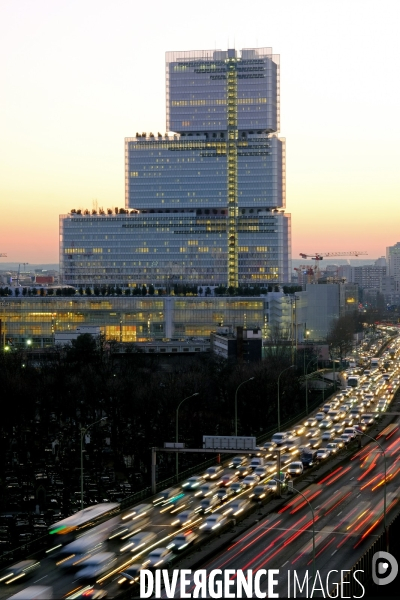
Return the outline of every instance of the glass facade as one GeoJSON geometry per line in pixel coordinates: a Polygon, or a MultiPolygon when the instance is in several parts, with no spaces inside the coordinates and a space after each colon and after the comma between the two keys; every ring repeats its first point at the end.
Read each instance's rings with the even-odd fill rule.
{"type": "Polygon", "coordinates": [[[54,343],[54,334],[58,332],[75,331],[77,327],[88,326],[99,326],[106,339],[124,342],[139,342],[177,338],[188,338],[193,336],[207,338],[219,325],[236,327],[241,326],[252,328],[261,327],[267,322],[267,303],[265,298],[168,297],[83,297],[68,298],[59,297],[41,297],[7,298],[0,307],[1,330],[5,341],[15,347],[25,347],[28,339],[32,342],[32,347],[51,347],[54,343]]]}
{"type": "Polygon", "coordinates": [[[168,52],[166,58],[167,135],[139,134],[125,140],[125,209],[109,209],[105,211],[72,211],[60,218],[60,258],[62,282],[73,286],[114,283],[122,285],[147,284],[164,287],[177,282],[201,285],[260,285],[290,282],[290,216],[283,212],[286,202],[285,173],[285,141],[276,135],[279,127],[279,61],[269,48],[219,51],[168,52]]]}

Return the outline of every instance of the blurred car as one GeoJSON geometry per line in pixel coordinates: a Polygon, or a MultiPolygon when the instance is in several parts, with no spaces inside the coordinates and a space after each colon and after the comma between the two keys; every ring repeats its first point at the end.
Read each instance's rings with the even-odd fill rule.
{"type": "Polygon", "coordinates": [[[352,417],[346,417],[348,418],[344,419],[343,424],[344,427],[348,427],[352,426],[354,421],[352,417]]]}
{"type": "Polygon", "coordinates": [[[216,479],[220,476],[222,475],[223,469],[222,465],[217,465],[207,468],[204,474],[204,478],[207,479],[216,479]]]}
{"type": "Polygon", "coordinates": [[[344,431],[344,434],[347,434],[351,436],[351,439],[355,439],[357,434],[357,432],[355,428],[353,427],[346,427],[344,431]]]}
{"type": "Polygon", "coordinates": [[[374,416],[371,414],[373,413],[365,413],[362,417],[361,422],[367,426],[371,426],[375,421],[374,416]]]}
{"type": "Polygon", "coordinates": [[[303,472],[303,465],[301,461],[294,461],[288,465],[287,472],[292,476],[297,476],[302,474],[303,472]]]}
{"type": "Polygon", "coordinates": [[[333,442],[331,442],[326,445],[327,450],[329,450],[330,454],[335,454],[339,451],[339,447],[337,443],[333,442]]]}
{"type": "Polygon", "coordinates": [[[268,475],[276,471],[277,469],[277,461],[275,460],[271,460],[264,463],[264,467],[266,470],[268,475]]]}
{"type": "Polygon", "coordinates": [[[267,497],[270,492],[270,488],[266,485],[258,485],[256,486],[255,486],[252,492],[249,496],[252,500],[257,501],[262,500],[267,497]]]}
{"type": "MultiPolygon", "coordinates": [[[[73,598],[86,598],[90,600],[97,600],[108,597],[108,591],[98,587],[90,586],[86,586],[73,595],[73,598]]],[[[71,596],[67,596],[68,599],[71,596]]]]}
{"type": "Polygon", "coordinates": [[[0,579],[0,581],[7,584],[11,583],[15,580],[19,580],[30,576],[36,573],[40,567],[40,562],[36,560],[24,560],[6,568],[5,572],[0,579]]]}
{"type": "Polygon", "coordinates": [[[320,434],[320,429],[318,428],[312,428],[308,430],[306,435],[311,438],[316,437],[318,437],[320,434]]]}
{"type": "Polygon", "coordinates": [[[194,490],[200,487],[205,481],[204,477],[200,476],[192,476],[182,484],[182,488],[186,490],[194,490]]]}
{"type": "Polygon", "coordinates": [[[250,501],[246,498],[242,498],[234,500],[233,501],[229,503],[227,510],[224,511],[223,514],[226,515],[230,514],[230,516],[236,516],[241,513],[249,507],[250,503],[250,501]]]}
{"type": "Polygon", "coordinates": [[[344,433],[339,436],[345,445],[349,444],[352,440],[352,436],[350,434],[344,433]]]}
{"type": "Polygon", "coordinates": [[[208,497],[209,496],[215,494],[219,486],[217,481],[209,481],[208,483],[204,483],[199,489],[197,493],[196,491],[196,496],[208,497]]]}
{"type": "Polygon", "coordinates": [[[245,487],[252,487],[257,484],[260,480],[260,477],[257,475],[253,473],[254,474],[249,475],[244,478],[242,482],[245,487]]]}
{"type": "Polygon", "coordinates": [[[124,552],[129,550],[136,552],[139,548],[143,548],[155,542],[157,536],[155,532],[147,531],[141,531],[136,533],[130,537],[126,539],[124,545],[120,548],[120,552],[124,552]]]}
{"type": "Polygon", "coordinates": [[[260,466],[255,469],[253,474],[258,476],[260,479],[260,480],[265,478],[268,472],[266,467],[264,466],[260,466]]]}
{"type": "Polygon", "coordinates": [[[320,412],[315,415],[315,420],[318,422],[322,421],[326,416],[324,412],[320,412]]]}
{"type": "Polygon", "coordinates": [[[123,569],[125,570],[119,573],[119,578],[116,582],[122,587],[127,587],[134,584],[138,582],[140,578],[140,572],[143,567],[141,564],[133,564],[123,569]]]}
{"type": "Polygon", "coordinates": [[[232,484],[229,489],[230,489],[236,494],[240,493],[241,492],[245,489],[242,483],[240,482],[236,482],[232,484]]]}
{"type": "Polygon", "coordinates": [[[338,435],[342,433],[344,429],[344,425],[342,423],[338,423],[333,426],[333,428],[332,428],[336,435],[338,435]]]}
{"type": "Polygon", "coordinates": [[[186,531],[180,533],[175,537],[167,547],[167,548],[172,550],[174,552],[179,552],[183,550],[193,543],[197,539],[198,535],[194,531],[190,530],[186,531]]]}
{"type": "Polygon", "coordinates": [[[229,487],[223,487],[218,490],[216,495],[221,502],[225,502],[231,498],[236,494],[235,490],[233,490],[231,486],[227,486],[229,487]]]}
{"type": "Polygon", "coordinates": [[[305,431],[305,426],[300,424],[296,426],[294,430],[296,436],[302,435],[305,431]]]}
{"type": "Polygon", "coordinates": [[[230,467],[231,466],[235,468],[237,467],[246,465],[248,461],[247,457],[243,456],[235,456],[232,460],[230,467]]]}
{"type": "Polygon", "coordinates": [[[200,503],[200,511],[204,513],[208,513],[220,503],[220,500],[216,494],[215,495],[204,498],[200,503]]]}
{"type": "Polygon", "coordinates": [[[314,427],[316,426],[318,422],[315,418],[316,417],[308,417],[304,422],[304,426],[307,427],[314,427]]]}
{"type": "Polygon", "coordinates": [[[239,477],[239,478],[243,479],[244,478],[252,473],[252,469],[246,466],[239,466],[236,471],[239,477]]]}
{"type": "Polygon", "coordinates": [[[321,444],[321,438],[312,438],[308,441],[310,442],[310,447],[314,449],[319,447],[321,444]]]}
{"type": "Polygon", "coordinates": [[[326,448],[321,448],[317,451],[316,458],[319,461],[327,459],[330,455],[330,453],[328,449],[326,448]]]}
{"type": "Polygon", "coordinates": [[[321,438],[322,441],[329,441],[333,439],[337,434],[337,432],[333,429],[328,429],[323,432],[321,438]]]}
{"type": "Polygon", "coordinates": [[[331,419],[324,419],[320,422],[319,427],[322,429],[327,429],[332,427],[333,425],[333,423],[331,419]]]}
{"type": "Polygon", "coordinates": [[[92,581],[115,566],[116,558],[115,554],[112,552],[101,552],[88,556],[80,565],[81,567],[75,575],[76,579],[92,581]]]}
{"type": "Polygon", "coordinates": [[[220,485],[225,486],[229,486],[233,483],[238,480],[238,475],[235,473],[227,473],[221,476],[220,485]]]}
{"type": "Polygon", "coordinates": [[[342,449],[345,445],[344,441],[339,437],[332,439],[332,443],[334,443],[339,447],[337,448],[342,449]]]}
{"type": "Polygon", "coordinates": [[[183,511],[176,515],[176,518],[173,520],[172,525],[183,526],[190,524],[198,518],[198,516],[197,512],[193,509],[190,509],[183,511]]]}
{"type": "Polygon", "coordinates": [[[218,513],[214,513],[213,515],[208,516],[199,528],[202,532],[206,532],[210,533],[216,530],[225,524],[228,520],[226,515],[218,513]]]}
{"type": "Polygon", "coordinates": [[[270,454],[274,452],[275,449],[276,451],[277,445],[275,442],[269,441],[264,444],[264,450],[266,453],[270,453],[270,454]]]}
{"type": "Polygon", "coordinates": [[[160,547],[155,549],[148,555],[146,560],[143,563],[143,567],[150,568],[154,568],[158,567],[163,564],[165,565],[169,563],[172,557],[172,553],[170,549],[165,547],[160,547]]]}

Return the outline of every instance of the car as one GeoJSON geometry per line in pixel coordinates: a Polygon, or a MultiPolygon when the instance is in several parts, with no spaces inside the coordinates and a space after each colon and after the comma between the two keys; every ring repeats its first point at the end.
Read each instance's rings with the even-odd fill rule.
{"type": "Polygon", "coordinates": [[[238,468],[237,467],[246,465],[248,461],[247,457],[243,456],[235,456],[232,460],[230,466],[234,468],[238,468]]]}
{"type": "Polygon", "coordinates": [[[195,532],[191,530],[187,530],[178,534],[171,542],[171,543],[166,547],[174,552],[180,552],[192,544],[196,540],[198,536],[195,532]]]}
{"type": "Polygon", "coordinates": [[[260,480],[260,477],[257,475],[253,473],[254,474],[249,475],[244,478],[242,482],[245,487],[252,487],[257,484],[260,480]]]}
{"type": "Polygon", "coordinates": [[[140,548],[143,548],[150,545],[156,541],[157,537],[156,532],[146,531],[140,531],[126,539],[124,545],[120,548],[120,552],[130,551],[135,552],[140,548]]]}
{"type": "Polygon", "coordinates": [[[275,460],[272,461],[269,461],[265,462],[264,467],[266,470],[268,474],[270,474],[277,471],[277,461],[275,460]]]}
{"type": "Polygon", "coordinates": [[[319,461],[327,459],[330,455],[330,453],[328,449],[326,448],[321,448],[317,451],[316,458],[319,461]]]}
{"type": "Polygon", "coordinates": [[[338,444],[334,442],[331,442],[326,445],[327,450],[329,450],[330,454],[336,454],[339,450],[339,446],[338,444]]]}
{"type": "Polygon", "coordinates": [[[166,547],[160,547],[151,551],[147,557],[147,559],[143,562],[143,566],[149,569],[158,567],[163,564],[164,565],[168,565],[172,558],[172,553],[170,549],[166,547]]]}
{"type": "Polygon", "coordinates": [[[353,425],[354,419],[351,417],[349,417],[343,420],[343,426],[345,427],[349,427],[353,425]]]}
{"type": "Polygon", "coordinates": [[[194,490],[199,488],[205,481],[204,477],[200,476],[193,476],[188,479],[182,484],[182,488],[186,490],[194,490]]]}
{"type": "Polygon", "coordinates": [[[267,497],[270,492],[270,490],[267,485],[258,485],[254,487],[252,492],[249,496],[250,499],[254,501],[258,501],[262,500],[267,497]]]}
{"type": "Polygon", "coordinates": [[[240,493],[245,489],[242,483],[240,482],[234,482],[230,487],[231,490],[236,494],[240,493]]]}
{"type": "Polygon", "coordinates": [[[108,571],[113,567],[115,567],[116,557],[113,552],[100,552],[88,556],[85,560],[80,563],[81,568],[77,572],[75,575],[76,579],[87,580],[93,580],[104,573],[108,571]]]}
{"type": "Polygon", "coordinates": [[[304,468],[308,468],[313,466],[315,463],[315,459],[317,451],[318,450],[309,449],[307,448],[301,453],[300,458],[304,468]]]}
{"type": "Polygon", "coordinates": [[[276,443],[271,441],[264,443],[264,452],[265,450],[264,456],[273,454],[277,447],[276,443]]]}
{"type": "Polygon", "coordinates": [[[319,438],[310,438],[309,443],[310,441],[310,448],[314,449],[319,447],[321,444],[321,438],[317,437],[319,438]]]}
{"type": "Polygon", "coordinates": [[[229,487],[223,487],[218,490],[216,494],[218,498],[221,502],[225,502],[234,496],[235,496],[236,492],[233,490],[231,486],[229,487]]]}
{"type": "Polygon", "coordinates": [[[250,503],[250,501],[246,498],[239,498],[241,499],[236,499],[231,502],[228,504],[228,508],[222,513],[225,515],[236,516],[244,511],[249,507],[250,503]]]}
{"type": "Polygon", "coordinates": [[[22,578],[27,578],[35,574],[40,567],[40,562],[36,560],[24,560],[8,567],[5,572],[0,581],[10,584],[15,580],[19,580],[22,578]]]}
{"type": "Polygon", "coordinates": [[[214,481],[210,481],[207,483],[205,483],[201,486],[196,494],[196,496],[207,497],[215,494],[219,486],[218,482],[214,481]]]}
{"type": "Polygon", "coordinates": [[[315,427],[317,424],[317,420],[313,417],[308,417],[304,422],[304,426],[307,427],[315,427]]]}
{"type": "Polygon", "coordinates": [[[374,416],[371,414],[373,413],[364,413],[360,422],[368,426],[371,426],[375,421],[374,416]]]}
{"type": "Polygon", "coordinates": [[[239,466],[236,471],[239,477],[240,478],[242,479],[251,474],[252,470],[252,469],[246,466],[239,466]]]}
{"type": "Polygon", "coordinates": [[[344,429],[344,434],[346,434],[350,435],[352,439],[354,439],[356,438],[357,432],[354,427],[348,427],[344,429]]]}
{"type": "Polygon", "coordinates": [[[264,479],[268,473],[268,472],[265,466],[258,466],[254,471],[254,475],[257,475],[260,479],[264,479]]]}
{"type": "Polygon", "coordinates": [[[134,584],[138,582],[140,578],[140,573],[143,567],[141,564],[132,564],[128,566],[123,571],[119,573],[119,578],[116,582],[122,587],[126,587],[134,584]]]}
{"type": "Polygon", "coordinates": [[[331,403],[327,403],[322,407],[321,411],[325,413],[325,416],[329,411],[330,409],[331,411],[332,406],[331,408],[331,403]]]}
{"type": "MultiPolygon", "coordinates": [[[[83,598],[92,600],[99,600],[108,596],[107,590],[101,588],[97,588],[93,586],[86,586],[73,595],[74,599],[83,598]]],[[[68,599],[71,596],[67,596],[68,599]]],[[[49,595],[45,597],[50,597],[49,595]]],[[[45,596],[40,596],[43,597],[45,596]]]]}
{"type": "Polygon", "coordinates": [[[189,509],[184,511],[183,511],[176,515],[176,517],[172,523],[172,525],[180,526],[184,526],[188,525],[194,521],[198,518],[197,512],[193,509],[189,509]]]}
{"type": "Polygon", "coordinates": [[[326,419],[328,418],[324,419],[320,422],[319,427],[322,429],[327,429],[332,427],[333,423],[331,419],[326,419]]]}
{"type": "MultiPolygon", "coordinates": [[[[281,484],[281,491],[282,491],[287,488],[287,485],[290,478],[290,476],[286,473],[281,472],[280,476],[281,484]]],[[[267,482],[267,486],[270,492],[274,492],[277,491],[277,478],[272,478],[267,482]]]]}
{"type": "Polygon", "coordinates": [[[299,436],[303,434],[305,431],[305,426],[300,424],[296,426],[294,430],[295,432],[294,436],[299,436]]]}
{"type": "Polygon", "coordinates": [[[322,441],[329,441],[333,439],[336,435],[337,434],[334,429],[328,429],[323,432],[321,438],[322,441]]]}
{"type": "Polygon", "coordinates": [[[338,410],[334,410],[332,409],[328,411],[327,416],[328,417],[334,422],[340,421],[339,420],[340,416],[340,412],[338,410]]]}
{"type": "Polygon", "coordinates": [[[288,473],[293,476],[297,476],[302,474],[304,469],[303,470],[303,465],[301,461],[296,461],[289,464],[287,470],[288,473]]]}
{"type": "Polygon", "coordinates": [[[344,429],[344,425],[341,423],[337,423],[339,424],[335,424],[332,429],[333,429],[334,433],[338,435],[342,433],[344,429]]]}
{"type": "Polygon", "coordinates": [[[216,494],[215,495],[204,498],[200,503],[200,511],[206,514],[206,513],[210,512],[214,508],[220,503],[220,500],[216,494]]]}
{"type": "Polygon", "coordinates": [[[346,433],[342,433],[344,434],[341,434],[340,438],[344,444],[345,445],[349,444],[352,440],[353,439],[351,435],[346,433]]]}
{"type": "Polygon", "coordinates": [[[318,422],[322,421],[326,416],[324,412],[320,412],[315,415],[315,420],[318,422]]]}
{"type": "Polygon", "coordinates": [[[204,474],[204,478],[207,479],[216,479],[222,475],[223,469],[222,465],[217,465],[207,468],[205,473],[204,474]]]}
{"type": "Polygon", "coordinates": [[[228,517],[226,515],[218,513],[214,513],[206,518],[204,522],[200,525],[199,529],[203,532],[210,533],[218,529],[222,526],[228,521],[228,517]]]}
{"type": "Polygon", "coordinates": [[[227,487],[229,486],[233,483],[238,480],[238,475],[235,473],[226,473],[221,477],[220,484],[222,486],[227,487]]]}
{"type": "Polygon", "coordinates": [[[310,429],[309,429],[306,435],[311,438],[316,437],[318,437],[320,434],[320,429],[318,428],[312,428],[310,429]]]}

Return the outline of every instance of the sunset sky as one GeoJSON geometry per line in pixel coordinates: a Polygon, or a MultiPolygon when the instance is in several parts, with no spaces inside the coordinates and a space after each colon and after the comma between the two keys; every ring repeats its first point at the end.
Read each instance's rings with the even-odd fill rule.
{"type": "Polygon", "coordinates": [[[270,46],[281,58],[281,136],[287,139],[287,212],[292,213],[292,254],[336,251],[365,250],[372,260],[385,254],[385,247],[400,241],[400,113],[399,40],[400,4],[399,0],[318,0],[188,1],[179,0],[147,2],[136,0],[0,0],[0,251],[9,254],[5,262],[58,262],[58,216],[75,208],[124,206],[124,137],[135,135],[136,131],[165,132],[165,52],[170,50],[217,49],[270,46]]]}

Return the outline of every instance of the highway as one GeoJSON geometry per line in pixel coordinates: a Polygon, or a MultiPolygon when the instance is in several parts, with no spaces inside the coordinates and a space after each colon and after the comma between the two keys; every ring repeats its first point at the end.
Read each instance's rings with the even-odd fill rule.
{"type": "MultiPolygon", "coordinates": [[[[347,460],[342,461],[339,455],[325,465],[338,463],[325,475],[315,479],[315,470],[310,470],[302,480],[294,480],[294,486],[299,488],[313,507],[315,519],[315,553],[316,569],[321,577],[316,586],[333,587],[338,578],[334,573],[326,583],[327,573],[331,570],[349,569],[382,529],[384,501],[384,459],[376,444],[363,436],[363,447],[347,460]]],[[[194,563],[196,569],[206,569],[208,574],[213,569],[252,570],[254,575],[261,569],[279,569],[278,582],[274,590],[282,596],[293,595],[293,570],[301,584],[305,578],[310,590],[297,591],[297,597],[307,597],[313,586],[313,519],[308,501],[295,493],[276,511],[264,518],[240,535],[240,526],[236,526],[237,538],[226,548],[217,553],[212,560],[199,561],[199,556],[183,558],[173,554],[168,558],[173,568],[189,568],[194,563]],[[288,589],[289,571],[291,575],[288,589]]],[[[150,511],[139,519],[133,508],[124,512],[121,521],[129,530],[117,536],[108,522],[107,538],[100,550],[115,553],[117,558],[106,574],[96,579],[96,586],[106,590],[111,599],[120,593],[120,571],[132,563],[145,564],[149,551],[155,548],[168,546],[179,532],[192,528],[198,536],[197,546],[209,539],[211,535],[198,527],[204,523],[204,515],[197,513],[192,522],[183,528],[175,523],[177,514],[184,509],[198,509],[201,498],[196,490],[181,495],[176,502],[152,506],[153,499],[149,499],[150,511]],[[129,535],[139,530],[154,533],[156,538],[139,549],[130,545],[129,535]]],[[[24,577],[9,584],[0,581],[0,599],[7,598],[30,585],[43,585],[52,587],[55,598],[73,597],[89,583],[77,578],[76,571],[64,569],[59,547],[41,559],[40,567],[29,580],[24,577]]],[[[384,429],[378,440],[384,448],[387,462],[386,485],[387,514],[389,521],[398,510],[399,483],[397,478],[400,468],[399,455],[400,439],[398,417],[394,424],[384,429]]],[[[223,504],[219,504],[211,511],[231,519],[230,503],[239,498],[247,500],[249,506],[253,501],[249,499],[252,488],[245,490],[223,504]]],[[[390,404],[390,411],[399,411],[399,402],[397,396],[390,404]]],[[[261,591],[267,591],[267,577],[261,577],[261,591]]],[[[233,472],[225,463],[223,473],[233,472]]],[[[306,431],[302,437],[302,443],[307,443],[306,431]]],[[[223,585],[222,593],[227,594],[229,590],[223,585]]],[[[315,589],[313,596],[323,595],[315,589]]],[[[159,568],[169,568],[167,563],[159,568]]],[[[179,589],[174,597],[180,597],[179,589]]]]}
{"type": "MultiPolygon", "coordinates": [[[[315,523],[315,564],[318,574],[313,596],[323,596],[317,590],[322,585],[326,596],[340,579],[340,570],[351,569],[355,561],[370,545],[373,537],[382,531],[384,501],[383,496],[384,468],[382,455],[376,451],[376,443],[370,442],[353,456],[346,464],[340,465],[328,475],[311,484],[302,491],[314,509],[315,523]],[[327,579],[328,571],[339,571],[333,574],[327,579]]],[[[204,569],[209,573],[213,570],[252,570],[253,578],[260,569],[277,569],[279,574],[274,576],[278,583],[273,591],[283,597],[294,597],[294,571],[296,571],[296,597],[310,597],[313,585],[313,536],[312,531],[313,519],[309,505],[300,495],[295,494],[276,512],[271,514],[238,537],[226,548],[211,560],[196,564],[196,569],[204,569]],[[301,593],[298,582],[302,585],[305,580],[309,588],[301,593]]],[[[385,450],[388,465],[386,477],[387,513],[389,519],[398,510],[399,482],[396,478],[400,469],[400,440],[398,427],[389,429],[387,434],[380,436],[379,440],[385,450]]],[[[267,593],[267,576],[262,576],[260,590],[267,593]]],[[[193,593],[193,578],[185,591],[193,593]]],[[[225,597],[229,590],[223,584],[221,595],[225,597]]],[[[236,580],[233,573],[229,580],[236,580]]],[[[179,591],[174,597],[180,597],[179,591]]]]}

